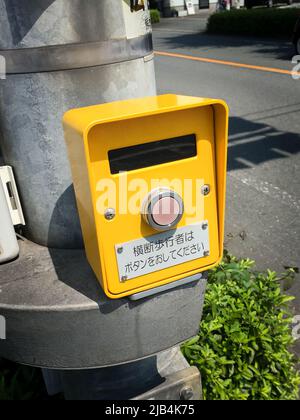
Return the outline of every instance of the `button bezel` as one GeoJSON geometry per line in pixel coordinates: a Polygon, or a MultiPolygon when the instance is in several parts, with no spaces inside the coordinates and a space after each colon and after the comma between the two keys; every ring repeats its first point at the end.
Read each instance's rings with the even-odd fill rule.
{"type": "Polygon", "coordinates": [[[183,216],[184,212],[184,204],[182,199],[180,195],[174,191],[167,188],[160,188],[151,191],[148,195],[143,204],[142,210],[142,214],[145,221],[154,229],[158,231],[165,231],[175,227],[181,220],[183,216]],[[161,225],[156,222],[153,217],[153,208],[158,201],[165,197],[172,198],[178,202],[180,210],[178,215],[176,219],[171,223],[167,225],[161,225]]]}

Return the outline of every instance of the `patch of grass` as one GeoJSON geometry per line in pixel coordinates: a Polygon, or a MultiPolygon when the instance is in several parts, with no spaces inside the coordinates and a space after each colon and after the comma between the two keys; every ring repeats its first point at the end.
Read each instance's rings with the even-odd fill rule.
{"type": "Polygon", "coordinates": [[[216,34],[233,35],[257,36],[264,37],[272,37],[291,38],[298,17],[300,17],[300,9],[295,8],[285,9],[269,9],[259,8],[257,9],[247,10],[241,9],[216,13],[210,16],[207,27],[207,32],[216,34]]]}
{"type": "Polygon", "coordinates": [[[296,359],[290,351],[293,341],[291,329],[292,316],[288,308],[288,303],[295,298],[283,294],[279,282],[294,274],[290,271],[280,279],[275,272],[257,273],[252,270],[254,262],[249,260],[238,261],[226,253],[224,261],[220,266],[210,272],[208,282],[203,315],[199,335],[185,344],[182,348],[183,352],[190,364],[198,367],[202,376],[204,397],[208,400],[296,400],[298,396],[300,377],[295,369],[296,359]]]}
{"type": "Polygon", "coordinates": [[[160,14],[159,10],[155,9],[151,9],[150,11],[151,21],[152,24],[159,23],[160,21],[160,14]]]}

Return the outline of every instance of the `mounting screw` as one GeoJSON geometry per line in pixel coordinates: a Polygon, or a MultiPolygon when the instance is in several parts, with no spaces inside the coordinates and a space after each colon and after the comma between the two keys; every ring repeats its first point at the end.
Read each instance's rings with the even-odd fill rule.
{"type": "Polygon", "coordinates": [[[128,277],[126,276],[122,276],[121,278],[121,282],[126,282],[128,279],[128,277]]]}
{"type": "Polygon", "coordinates": [[[210,252],[208,251],[204,251],[203,256],[206,257],[210,255],[210,252]]]}
{"type": "Polygon", "coordinates": [[[194,396],[194,392],[192,388],[190,387],[187,387],[183,388],[180,392],[180,399],[183,400],[191,400],[193,397],[194,396]]]}
{"type": "Polygon", "coordinates": [[[115,209],[111,208],[107,208],[104,214],[104,215],[107,221],[108,220],[113,220],[116,215],[116,213],[115,209]]]}
{"type": "Polygon", "coordinates": [[[207,196],[209,194],[211,190],[210,185],[206,184],[202,186],[201,191],[202,195],[207,196]]]}
{"type": "Polygon", "coordinates": [[[208,226],[208,223],[203,223],[202,226],[202,230],[207,230],[208,226]]]}
{"type": "Polygon", "coordinates": [[[121,247],[117,249],[118,254],[122,254],[124,250],[124,249],[125,248],[121,247]]]}

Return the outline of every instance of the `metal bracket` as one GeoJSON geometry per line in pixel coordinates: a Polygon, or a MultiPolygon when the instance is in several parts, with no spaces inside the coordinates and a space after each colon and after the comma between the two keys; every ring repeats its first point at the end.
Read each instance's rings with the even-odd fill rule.
{"type": "Polygon", "coordinates": [[[169,400],[173,401],[178,400],[202,400],[202,393],[201,378],[199,370],[195,367],[191,367],[186,369],[185,369],[167,376],[165,382],[150,391],[138,396],[138,397],[131,399],[134,400],[169,400]]]}
{"type": "Polygon", "coordinates": [[[25,225],[25,221],[18,192],[13,172],[12,168],[9,166],[0,167],[0,182],[2,183],[5,196],[11,216],[12,220],[14,226],[21,225],[25,225]]]}
{"type": "Polygon", "coordinates": [[[178,287],[181,286],[195,282],[196,282],[202,279],[202,275],[200,272],[199,274],[192,276],[190,276],[174,282],[142,292],[134,294],[128,297],[130,301],[135,301],[161,293],[178,287]]]}
{"type": "Polygon", "coordinates": [[[146,57],[153,52],[152,33],[147,34],[130,39],[115,39],[104,41],[84,43],[60,45],[56,45],[44,47],[4,50],[0,50],[0,56],[3,56],[6,61],[6,70],[7,74],[21,74],[68,70],[92,67],[125,62],[146,57]]]}

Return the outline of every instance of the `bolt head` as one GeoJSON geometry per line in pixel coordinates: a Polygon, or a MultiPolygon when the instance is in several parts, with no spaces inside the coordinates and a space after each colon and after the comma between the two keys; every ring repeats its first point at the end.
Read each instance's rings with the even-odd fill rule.
{"type": "Polygon", "coordinates": [[[201,189],[201,191],[202,195],[206,196],[209,195],[209,194],[211,190],[210,185],[206,184],[207,185],[203,185],[201,189]]]}
{"type": "Polygon", "coordinates": [[[116,213],[115,209],[111,208],[110,208],[106,210],[104,215],[106,219],[107,220],[113,220],[116,214],[116,213]]]}
{"type": "Polygon", "coordinates": [[[180,393],[180,399],[183,400],[191,400],[194,396],[194,392],[192,388],[190,387],[186,387],[182,389],[180,393]]]}
{"type": "Polygon", "coordinates": [[[204,257],[208,257],[210,254],[210,252],[208,251],[204,251],[203,255],[204,257]]]}
{"type": "Polygon", "coordinates": [[[202,226],[202,230],[207,230],[208,228],[208,223],[203,223],[202,226]]]}
{"type": "Polygon", "coordinates": [[[118,254],[122,254],[124,250],[123,247],[121,247],[117,249],[118,254]]]}
{"type": "Polygon", "coordinates": [[[128,279],[128,277],[126,276],[122,276],[121,278],[121,282],[126,282],[128,279]]]}

